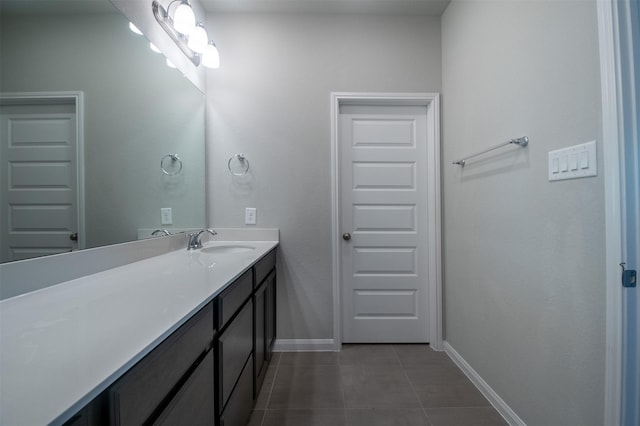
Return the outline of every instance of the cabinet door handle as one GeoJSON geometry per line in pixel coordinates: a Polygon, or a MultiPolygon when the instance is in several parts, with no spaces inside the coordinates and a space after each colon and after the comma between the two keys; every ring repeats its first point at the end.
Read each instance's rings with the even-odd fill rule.
{"type": "Polygon", "coordinates": [[[351,238],[351,234],[349,233],[344,233],[342,236],[342,237],[345,241],[349,241],[351,238]]]}

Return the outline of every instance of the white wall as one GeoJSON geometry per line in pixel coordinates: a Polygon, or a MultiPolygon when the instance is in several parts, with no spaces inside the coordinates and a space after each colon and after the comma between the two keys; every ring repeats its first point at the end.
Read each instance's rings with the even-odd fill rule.
{"type": "Polygon", "coordinates": [[[547,151],[598,139],[600,134],[600,101],[598,43],[595,1],[453,1],[442,17],[443,83],[444,274],[445,278],[446,339],[528,425],[603,424],[604,393],[605,291],[604,258],[604,197],[602,176],[551,183],[547,181],[547,151]],[[531,139],[528,149],[507,148],[461,169],[450,162],[499,142],[526,134],[531,139]]]}
{"type": "Polygon", "coordinates": [[[330,91],[414,92],[419,91],[439,92],[441,83],[440,27],[438,18],[348,15],[210,14],[207,18],[209,32],[219,47],[222,65],[219,70],[207,72],[207,111],[208,219],[213,227],[243,227],[244,207],[258,207],[258,227],[279,227],[280,235],[278,337],[284,339],[326,339],[332,337],[332,314],[330,159],[330,91]],[[227,160],[233,153],[245,153],[251,164],[251,173],[242,178],[232,178],[227,169],[227,160]]]}

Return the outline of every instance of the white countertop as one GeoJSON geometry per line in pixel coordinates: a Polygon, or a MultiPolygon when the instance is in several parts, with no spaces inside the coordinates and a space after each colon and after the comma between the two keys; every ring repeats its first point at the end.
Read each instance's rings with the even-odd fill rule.
{"type": "MultiPolygon", "coordinates": [[[[276,241],[242,241],[237,244],[255,246],[255,250],[243,253],[216,255],[182,249],[15,297],[0,301],[0,425],[38,425],[64,422],[106,388],[257,261],[277,245],[276,241]]],[[[205,244],[205,247],[235,243],[225,241],[205,244]]]]}

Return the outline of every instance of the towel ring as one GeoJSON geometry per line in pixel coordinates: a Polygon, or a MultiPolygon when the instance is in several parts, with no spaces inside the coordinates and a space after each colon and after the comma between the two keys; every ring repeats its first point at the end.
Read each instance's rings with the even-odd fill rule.
{"type": "Polygon", "coordinates": [[[228,168],[231,174],[235,176],[243,176],[249,171],[250,165],[249,161],[244,154],[239,153],[231,156],[228,161],[228,168]],[[235,159],[242,165],[239,171],[234,172],[232,166],[232,161],[235,159]]]}
{"type": "Polygon", "coordinates": [[[161,158],[160,166],[162,173],[169,176],[174,176],[180,173],[183,167],[183,163],[177,154],[168,154],[161,158]],[[170,166],[167,166],[167,160],[171,160],[170,166]],[[173,164],[177,162],[177,167],[173,164]],[[170,167],[171,171],[168,170],[170,167]]]}

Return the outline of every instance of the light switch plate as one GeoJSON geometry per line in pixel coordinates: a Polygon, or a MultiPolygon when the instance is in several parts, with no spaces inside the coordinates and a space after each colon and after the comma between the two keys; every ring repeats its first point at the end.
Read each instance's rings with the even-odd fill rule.
{"type": "Polygon", "coordinates": [[[257,209],[255,208],[246,208],[245,211],[245,224],[248,225],[256,225],[257,221],[257,209]]]}
{"type": "Polygon", "coordinates": [[[548,152],[548,180],[551,181],[580,178],[597,175],[596,141],[592,141],[586,143],[548,152]]]}
{"type": "Polygon", "coordinates": [[[172,217],[172,209],[170,208],[161,208],[161,224],[164,225],[169,225],[173,224],[172,217]]]}

